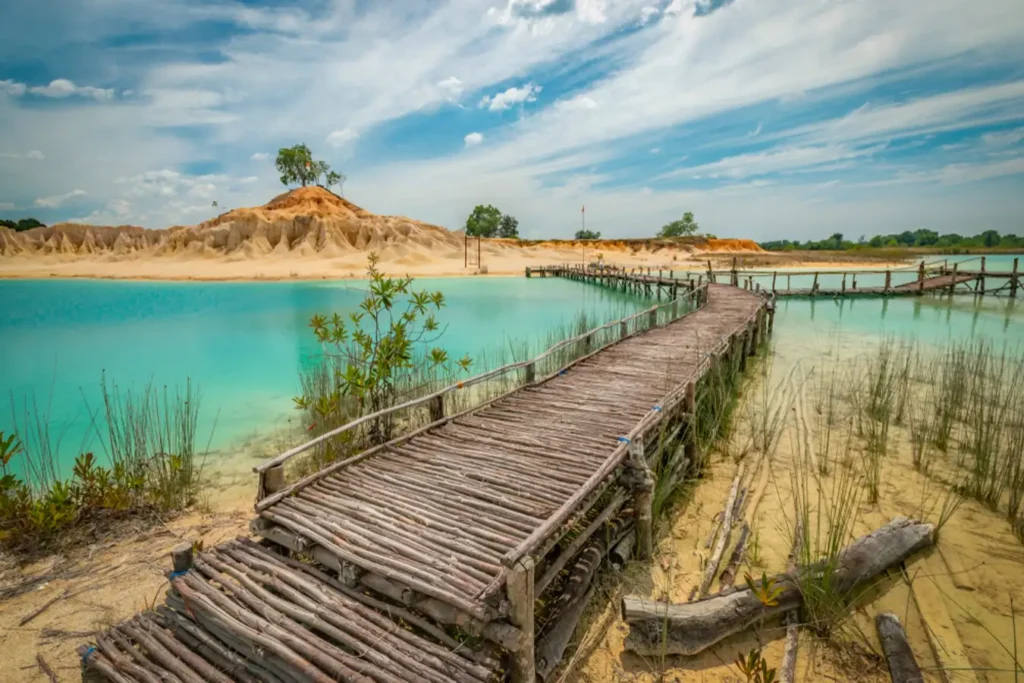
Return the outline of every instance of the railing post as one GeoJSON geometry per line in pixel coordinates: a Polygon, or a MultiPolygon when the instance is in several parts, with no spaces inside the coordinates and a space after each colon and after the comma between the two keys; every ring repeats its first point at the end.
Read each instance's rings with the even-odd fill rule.
{"type": "Polygon", "coordinates": [[[658,309],[654,307],[649,313],[649,329],[654,329],[657,325],[657,317],[658,309]]]}
{"type": "Polygon", "coordinates": [[[673,287],[673,293],[672,291],[673,298],[671,306],[671,316],[672,320],[676,320],[678,317],[678,299],[676,298],[676,294],[673,287]]]}
{"type": "Polygon", "coordinates": [[[592,339],[591,341],[592,334],[587,333],[583,338],[584,356],[590,352],[592,344],[592,339]]]}
{"type": "Polygon", "coordinates": [[[686,388],[685,399],[685,411],[689,414],[688,433],[684,448],[685,457],[689,459],[689,463],[691,467],[695,467],[697,460],[696,423],[697,419],[696,414],[696,391],[694,382],[689,382],[686,388]]]}
{"type": "Polygon", "coordinates": [[[770,335],[773,331],[774,326],[775,308],[775,300],[773,299],[767,304],[768,326],[768,331],[770,335]]]}
{"type": "Polygon", "coordinates": [[[535,380],[535,365],[532,361],[525,366],[525,380],[526,384],[532,384],[535,380]]]}
{"type": "Polygon", "coordinates": [[[637,546],[636,551],[637,559],[644,560],[648,559],[652,556],[653,546],[653,518],[652,509],[654,480],[645,458],[643,438],[638,434],[630,443],[628,449],[629,468],[632,472],[631,483],[634,497],[633,504],[635,515],[637,546]]]}
{"type": "Polygon", "coordinates": [[[531,276],[531,269],[528,265],[525,269],[525,277],[529,279],[531,276]]]}
{"type": "Polygon", "coordinates": [[[506,583],[506,592],[510,607],[509,619],[522,633],[521,647],[512,654],[511,670],[513,683],[535,683],[536,677],[535,650],[535,563],[532,557],[527,556],[520,559],[510,570],[506,583]]]}
{"type": "Polygon", "coordinates": [[[957,275],[958,263],[954,262],[952,272],[949,288],[949,293],[951,297],[954,294],[957,281],[957,275]]]}
{"type": "Polygon", "coordinates": [[[819,273],[815,271],[812,287],[812,294],[816,294],[818,290],[818,285],[819,273]]]}
{"type": "Polygon", "coordinates": [[[925,264],[923,259],[919,264],[918,273],[918,285],[917,294],[922,295],[924,290],[925,270],[925,264]]]}
{"type": "Polygon", "coordinates": [[[888,293],[891,287],[891,271],[887,269],[885,274],[885,278],[884,293],[888,293]]]}
{"type": "Polygon", "coordinates": [[[628,335],[628,322],[623,319],[620,323],[620,339],[625,339],[628,335]]]}
{"type": "Polygon", "coordinates": [[[1015,257],[1013,263],[1013,267],[1010,286],[1010,297],[1015,299],[1018,286],[1018,281],[1019,277],[1018,272],[1018,265],[1019,257],[1015,257]]]}
{"type": "Polygon", "coordinates": [[[841,290],[841,294],[845,296],[846,290],[846,273],[844,273],[842,279],[841,290]]]}
{"type": "Polygon", "coordinates": [[[772,288],[771,290],[773,294],[776,292],[776,287],[777,271],[773,271],[772,282],[772,288]]]}
{"type": "Polygon", "coordinates": [[[172,566],[172,573],[179,574],[191,570],[194,564],[194,547],[192,542],[185,542],[174,547],[171,552],[172,566]]]}
{"type": "Polygon", "coordinates": [[[738,339],[737,345],[737,349],[739,357],[739,372],[745,372],[747,365],[747,353],[749,333],[749,329],[745,329],[738,339]]]}
{"type": "Polygon", "coordinates": [[[285,483],[284,470],[283,465],[276,465],[259,473],[259,498],[263,498],[279,491],[284,488],[285,483]]]}
{"type": "Polygon", "coordinates": [[[443,395],[437,395],[431,399],[429,406],[430,410],[430,418],[431,422],[436,422],[442,420],[444,417],[444,406],[443,395]]]}

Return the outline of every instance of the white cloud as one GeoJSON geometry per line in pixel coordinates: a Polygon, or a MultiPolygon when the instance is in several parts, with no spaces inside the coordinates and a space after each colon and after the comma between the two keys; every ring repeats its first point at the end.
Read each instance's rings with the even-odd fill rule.
{"type": "Polygon", "coordinates": [[[584,95],[578,95],[573,97],[556,101],[555,106],[564,110],[571,110],[582,111],[595,109],[598,105],[596,101],[589,97],[584,95]]]}
{"type": "Polygon", "coordinates": [[[35,95],[52,98],[65,98],[73,96],[80,96],[92,98],[98,100],[108,100],[114,98],[114,89],[97,88],[92,86],[79,86],[70,80],[61,78],[52,80],[48,85],[29,87],[28,92],[35,95]]]}
{"type": "Polygon", "coordinates": [[[1016,129],[988,133],[981,135],[981,141],[985,146],[995,148],[1001,148],[1010,147],[1024,140],[1024,126],[1016,129]]]}
{"type": "Polygon", "coordinates": [[[39,150],[31,150],[27,153],[5,152],[0,152],[0,158],[15,159],[24,159],[40,161],[45,159],[45,155],[39,150]]]}
{"type": "Polygon", "coordinates": [[[336,130],[332,132],[327,136],[326,140],[331,146],[336,148],[341,147],[349,143],[358,138],[358,134],[350,128],[345,128],[340,130],[336,130]]]}
{"type": "Polygon", "coordinates": [[[645,7],[640,7],[640,25],[645,26],[661,13],[661,10],[653,5],[648,5],[645,7]]]}
{"type": "Polygon", "coordinates": [[[676,170],[663,177],[693,177],[698,176],[714,178],[723,177],[737,179],[782,172],[786,172],[817,167],[829,163],[870,156],[884,149],[884,145],[857,149],[841,146],[826,145],[822,146],[775,148],[764,151],[735,155],[713,162],[676,170]]]}
{"type": "Polygon", "coordinates": [[[651,155],[652,154],[658,154],[662,151],[661,150],[659,147],[655,147],[650,150],[651,155]]]}
{"type": "Polygon", "coordinates": [[[12,210],[16,208],[16,204],[9,202],[0,202],[0,210],[12,210]]]}
{"type": "Polygon", "coordinates": [[[537,86],[532,83],[528,83],[519,88],[512,87],[500,93],[490,96],[484,96],[479,103],[479,107],[485,107],[491,111],[502,111],[518,104],[522,104],[536,101],[537,95],[542,89],[542,86],[537,86]]]}
{"type": "Polygon", "coordinates": [[[473,132],[466,135],[464,139],[465,146],[468,147],[476,146],[482,143],[484,137],[481,133],[477,132],[473,132]]]}
{"type": "Polygon", "coordinates": [[[437,84],[440,89],[446,93],[448,98],[452,100],[456,100],[460,97],[464,90],[463,83],[458,78],[451,76],[441,81],[437,84]]]}
{"type": "Polygon", "coordinates": [[[605,0],[576,0],[576,16],[582,22],[593,24],[599,24],[604,23],[607,19],[606,11],[607,7],[605,0]]]}
{"type": "Polygon", "coordinates": [[[64,194],[37,198],[34,202],[36,206],[46,208],[57,208],[69,200],[86,195],[85,191],[80,189],[76,189],[64,194]]]}
{"type": "Polygon", "coordinates": [[[27,87],[25,84],[6,79],[8,80],[0,80],[0,90],[9,95],[16,97],[23,95],[27,91],[27,87]]]}
{"type": "Polygon", "coordinates": [[[261,161],[269,159],[269,153],[262,152],[258,152],[251,155],[250,159],[254,161],[261,161]]]}

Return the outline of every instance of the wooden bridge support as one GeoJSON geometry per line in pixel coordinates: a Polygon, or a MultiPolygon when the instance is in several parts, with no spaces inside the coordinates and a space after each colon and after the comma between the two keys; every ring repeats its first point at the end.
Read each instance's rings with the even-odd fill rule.
{"type": "Polygon", "coordinates": [[[506,592],[510,607],[509,620],[523,633],[522,646],[519,650],[512,653],[512,683],[536,683],[535,646],[535,564],[532,557],[526,556],[517,562],[508,575],[506,586],[506,592]]]}
{"type": "Polygon", "coordinates": [[[1010,297],[1015,299],[1016,295],[1020,276],[1018,271],[1019,257],[1015,257],[1013,263],[1013,268],[1011,276],[1010,289],[1010,297]]]}

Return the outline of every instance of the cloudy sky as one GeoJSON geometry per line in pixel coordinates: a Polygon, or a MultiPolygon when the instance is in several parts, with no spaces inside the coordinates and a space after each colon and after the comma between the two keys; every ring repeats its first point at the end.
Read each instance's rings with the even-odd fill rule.
{"type": "Polygon", "coordinates": [[[704,230],[723,236],[819,238],[839,230],[851,237],[923,227],[972,233],[991,228],[1024,234],[1024,11],[1019,0],[634,0],[306,0],[286,4],[267,0],[4,0],[0,9],[0,216],[160,227],[209,219],[221,207],[260,205],[282,189],[272,163],[278,147],[302,142],[348,176],[344,196],[376,213],[400,213],[458,229],[475,203],[491,203],[518,217],[524,237],[567,236],[578,229],[584,204],[588,225],[608,236],[649,236],[662,224],[691,209],[704,230]]]}

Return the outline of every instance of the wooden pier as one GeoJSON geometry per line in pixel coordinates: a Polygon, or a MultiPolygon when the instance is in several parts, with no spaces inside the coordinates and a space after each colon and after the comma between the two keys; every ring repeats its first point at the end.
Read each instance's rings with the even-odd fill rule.
{"type": "Polygon", "coordinates": [[[193,555],[189,546],[177,551],[165,605],[114,627],[81,648],[84,676],[113,681],[375,681],[380,683],[511,680],[518,683],[546,680],[560,660],[589,597],[592,576],[610,555],[651,554],[653,491],[665,477],[683,476],[699,467],[696,436],[702,417],[713,417],[708,385],[723,367],[738,373],[770,332],[773,322],[771,298],[733,286],[644,279],[635,286],[658,288],[671,299],[565,341],[536,358],[506,366],[385,411],[396,414],[427,410],[426,425],[288,484],[284,467],[382,416],[363,417],[259,465],[260,488],[252,530],[263,542],[240,539],[193,555]],[[455,412],[455,398],[470,385],[486,385],[501,378],[514,380],[512,389],[475,407],[455,412]],[[683,471],[664,472],[660,464],[668,453],[685,454],[683,471]]]}
{"type": "Polygon", "coordinates": [[[706,283],[726,283],[752,291],[770,293],[776,297],[916,296],[927,293],[936,294],[1016,297],[1024,276],[1019,269],[1019,258],[1014,258],[1012,271],[994,271],[986,268],[986,256],[951,264],[944,262],[897,269],[803,270],[775,270],[737,269],[735,258],[731,270],[713,270],[709,261],[707,270],[670,270],[645,267],[626,268],[601,264],[570,264],[526,268],[526,277],[559,277],[596,283],[653,297],[676,297],[680,291],[689,291],[706,283]],[[880,281],[868,286],[858,285],[858,279],[880,281]],[[968,269],[962,266],[979,260],[979,267],[968,269]],[[821,279],[836,281],[830,286],[822,286],[821,279]]]}

